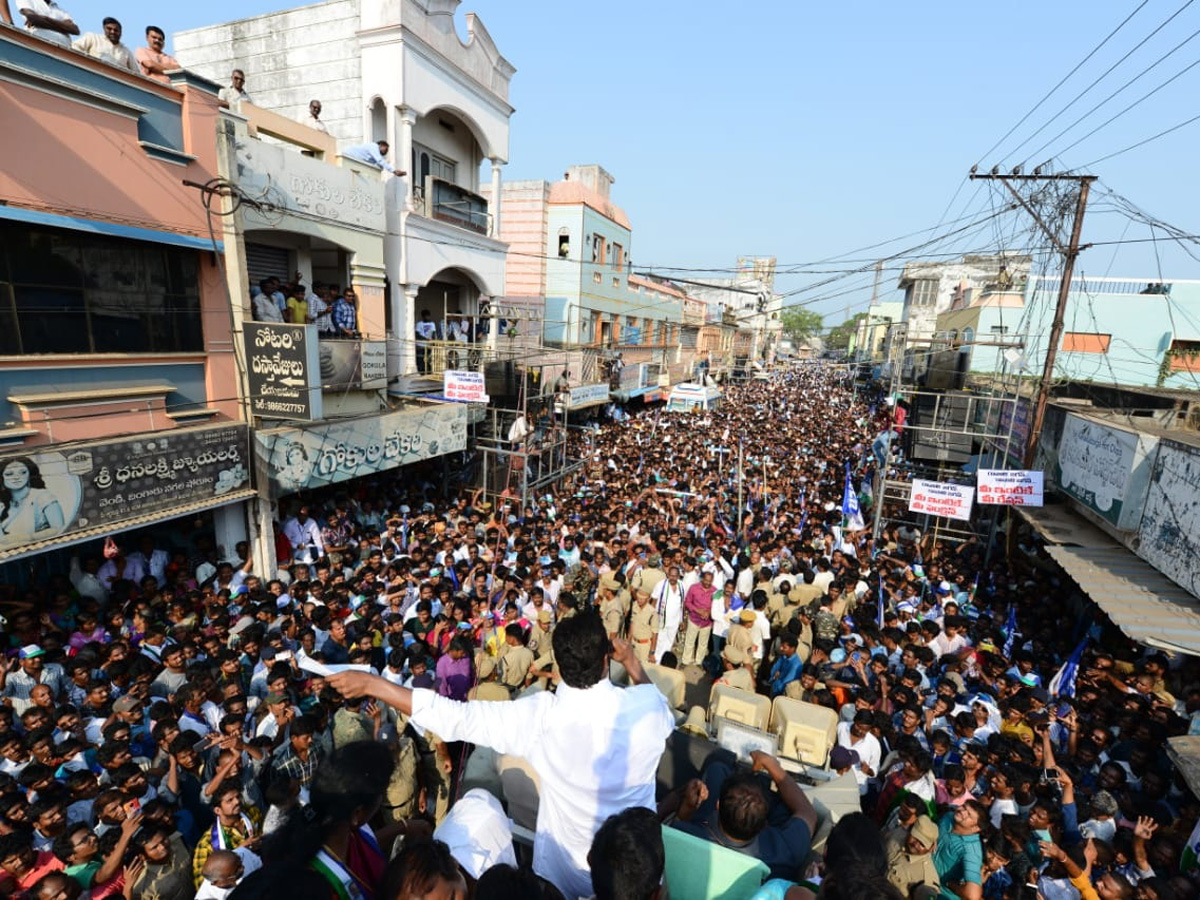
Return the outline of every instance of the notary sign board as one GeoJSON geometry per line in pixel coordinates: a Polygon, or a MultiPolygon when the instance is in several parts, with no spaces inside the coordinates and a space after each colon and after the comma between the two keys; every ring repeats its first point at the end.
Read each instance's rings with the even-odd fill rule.
{"type": "Polygon", "coordinates": [[[973,502],[974,490],[971,486],[920,479],[913,479],[909,503],[909,511],[969,521],[973,502]]]}
{"type": "Polygon", "coordinates": [[[981,505],[1033,506],[1038,507],[1043,505],[1044,472],[1037,470],[990,470],[982,469],[978,471],[977,498],[981,505]]]}
{"type": "Polygon", "coordinates": [[[248,375],[251,411],[252,415],[265,418],[308,421],[323,418],[322,411],[319,347],[316,326],[265,322],[247,322],[244,327],[245,352],[248,375]]]}

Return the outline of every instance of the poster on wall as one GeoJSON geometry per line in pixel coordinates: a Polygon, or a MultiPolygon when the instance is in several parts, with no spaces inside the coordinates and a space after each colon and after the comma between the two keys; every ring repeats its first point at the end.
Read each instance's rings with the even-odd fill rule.
{"type": "Polygon", "coordinates": [[[318,355],[321,388],[329,390],[362,389],[368,391],[387,387],[386,343],[382,341],[368,341],[341,339],[319,340],[318,355]]]}
{"type": "Polygon", "coordinates": [[[321,377],[323,369],[333,375],[333,359],[320,360],[316,326],[267,322],[247,322],[244,333],[251,411],[254,416],[277,419],[302,420],[322,418],[321,377]]]}
{"type": "Polygon", "coordinates": [[[217,506],[221,499],[250,488],[249,436],[244,424],[167,431],[133,439],[98,442],[0,457],[0,559],[19,554],[26,545],[59,538],[69,539],[72,533],[108,526],[119,530],[123,521],[211,499],[217,506]]]}
{"type": "Polygon", "coordinates": [[[1044,472],[1037,470],[1005,470],[981,469],[978,473],[978,503],[987,505],[1034,506],[1039,507],[1043,505],[1044,472]]]}
{"type": "Polygon", "coordinates": [[[373,474],[448,453],[464,451],[467,445],[468,407],[454,404],[437,404],[304,429],[292,428],[255,432],[256,454],[266,464],[272,496],[280,496],[373,474]]]}
{"type": "Polygon", "coordinates": [[[970,520],[974,491],[971,486],[920,479],[913,479],[911,486],[911,492],[908,507],[910,511],[962,520],[970,520]]]}

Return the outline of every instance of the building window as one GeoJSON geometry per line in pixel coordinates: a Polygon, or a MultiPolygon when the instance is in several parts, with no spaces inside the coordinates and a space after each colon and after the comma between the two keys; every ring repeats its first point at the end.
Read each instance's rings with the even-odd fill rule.
{"type": "Polygon", "coordinates": [[[1104,354],[1108,352],[1112,334],[1092,333],[1080,333],[1068,332],[1064,333],[1062,347],[1063,352],[1104,354]]]}
{"type": "Polygon", "coordinates": [[[1170,370],[1174,372],[1180,371],[1194,373],[1200,373],[1200,341],[1188,340],[1173,340],[1167,353],[1170,363],[1170,370]]]}
{"type": "Polygon", "coordinates": [[[0,226],[0,354],[135,353],[195,352],[203,350],[197,252],[159,244],[134,241],[60,229],[36,228],[13,224],[0,226]]]}
{"type": "Polygon", "coordinates": [[[939,282],[935,279],[921,279],[913,282],[911,289],[911,306],[933,306],[936,302],[939,282]]]}
{"type": "Polygon", "coordinates": [[[995,325],[990,327],[990,331],[992,334],[1003,335],[1007,334],[1009,330],[1007,326],[1001,326],[995,325]]]}
{"type": "Polygon", "coordinates": [[[570,249],[570,237],[569,230],[565,227],[559,230],[558,239],[558,245],[557,250],[559,258],[565,259],[569,257],[570,249]]]}
{"type": "Polygon", "coordinates": [[[603,265],[606,258],[606,243],[604,237],[598,234],[593,235],[592,262],[603,265]]]}
{"type": "Polygon", "coordinates": [[[612,285],[615,289],[620,287],[620,280],[619,276],[613,276],[612,281],[612,285]]]}
{"type": "Polygon", "coordinates": [[[600,272],[596,271],[593,274],[593,282],[596,284],[600,284],[602,281],[602,277],[600,272]]]}
{"type": "Polygon", "coordinates": [[[611,261],[613,266],[618,268],[622,266],[624,261],[623,254],[623,246],[614,242],[611,247],[611,261]]]}

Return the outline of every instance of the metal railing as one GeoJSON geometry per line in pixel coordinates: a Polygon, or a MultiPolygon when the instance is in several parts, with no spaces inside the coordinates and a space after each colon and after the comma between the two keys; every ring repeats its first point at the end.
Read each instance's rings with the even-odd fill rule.
{"type": "Polygon", "coordinates": [[[425,217],[446,222],[483,235],[489,234],[491,218],[488,203],[485,198],[451,182],[428,175],[422,185],[414,185],[412,203],[414,212],[425,217]]]}

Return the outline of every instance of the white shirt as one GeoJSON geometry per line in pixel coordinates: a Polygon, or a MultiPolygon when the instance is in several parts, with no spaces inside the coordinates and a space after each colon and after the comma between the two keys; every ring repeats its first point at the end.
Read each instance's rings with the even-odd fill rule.
{"type": "Polygon", "coordinates": [[[243,90],[239,90],[231,86],[220,89],[218,95],[219,99],[224,102],[228,103],[231,107],[235,107],[242,102],[253,103],[251,96],[243,90]]]}
{"type": "Polygon", "coordinates": [[[128,71],[134,74],[141,74],[140,68],[130,51],[120,41],[114,44],[103,34],[90,32],[85,34],[73,44],[74,49],[81,51],[92,57],[128,71]]]}
{"type": "Polygon", "coordinates": [[[587,856],[596,830],[607,817],[632,806],[655,808],[655,780],[658,763],[674,724],[666,699],[651,683],[622,689],[605,680],[587,689],[577,689],[563,683],[555,693],[541,692],[508,702],[457,702],[423,689],[413,691],[413,722],[449,741],[465,740],[528,759],[540,776],[540,794],[533,859],[534,871],[557,886],[568,897],[590,896],[592,892],[587,856]]]}
{"type": "Polygon", "coordinates": [[[837,744],[846,748],[855,750],[859,756],[860,762],[853,767],[854,774],[859,786],[859,793],[865,795],[870,778],[861,769],[862,764],[866,764],[872,771],[878,774],[881,760],[881,746],[873,734],[869,732],[860,740],[855,743],[851,730],[851,722],[842,722],[837,725],[837,744]]]}
{"type": "Polygon", "coordinates": [[[140,551],[129,554],[128,558],[131,562],[136,561],[144,571],[153,576],[161,587],[166,585],[166,577],[165,570],[170,561],[169,554],[164,550],[156,549],[151,551],[149,559],[140,551]]]}
{"type": "Polygon", "coordinates": [[[324,122],[310,113],[306,121],[307,126],[323,133],[328,134],[328,129],[324,122]]]}
{"type": "MultiPolygon", "coordinates": [[[[58,6],[53,0],[18,0],[17,7],[19,11],[28,10],[33,13],[49,18],[64,22],[73,22],[72,17],[58,6]]],[[[27,25],[25,30],[42,39],[59,45],[66,48],[71,48],[71,38],[64,33],[44,28],[33,27],[27,25]]]]}
{"type": "Polygon", "coordinates": [[[307,563],[312,563],[316,557],[325,556],[325,551],[319,528],[315,520],[310,517],[302,524],[296,516],[285,521],[283,525],[283,532],[295,551],[295,559],[300,562],[307,563]],[[310,546],[314,546],[318,549],[315,558],[310,546]]]}
{"type": "Polygon", "coordinates": [[[259,293],[253,299],[254,314],[257,321],[283,323],[283,315],[277,304],[271,297],[264,293],[259,293]]]}
{"type": "Polygon", "coordinates": [[[119,573],[115,560],[108,560],[99,567],[97,574],[98,581],[107,589],[111,590],[113,582],[118,579],[128,580],[138,585],[147,573],[142,563],[138,557],[131,555],[126,558],[123,570],[119,573]]]}
{"type": "Polygon", "coordinates": [[[765,648],[771,645],[771,629],[769,621],[762,611],[755,610],[756,619],[749,629],[756,636],[755,647],[753,657],[756,662],[762,662],[765,648]]]}

